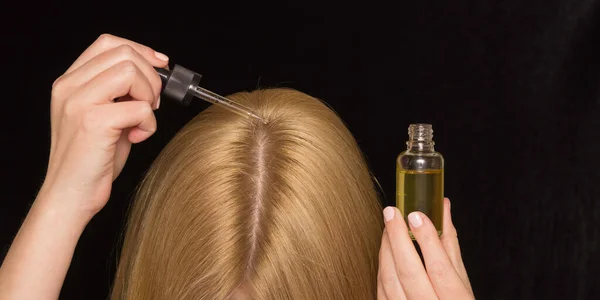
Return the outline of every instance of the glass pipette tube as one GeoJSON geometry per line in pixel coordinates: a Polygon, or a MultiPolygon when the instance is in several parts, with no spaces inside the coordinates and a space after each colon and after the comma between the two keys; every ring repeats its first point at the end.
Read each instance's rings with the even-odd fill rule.
{"type": "Polygon", "coordinates": [[[215,104],[220,105],[229,110],[245,117],[249,118],[253,118],[259,120],[264,123],[267,123],[264,119],[260,117],[256,114],[249,108],[241,104],[235,102],[227,98],[210,91],[198,86],[191,86],[190,91],[194,96],[215,104]]]}

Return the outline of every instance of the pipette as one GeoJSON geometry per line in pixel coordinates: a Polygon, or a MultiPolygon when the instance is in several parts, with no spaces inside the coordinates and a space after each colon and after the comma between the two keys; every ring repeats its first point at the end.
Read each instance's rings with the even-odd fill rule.
{"type": "Polygon", "coordinates": [[[248,118],[253,118],[265,123],[267,123],[249,108],[243,105],[203,88],[198,85],[203,76],[179,65],[175,64],[173,70],[170,71],[165,69],[155,68],[159,75],[162,81],[162,88],[161,95],[172,99],[186,106],[190,104],[191,100],[195,97],[202,99],[211,103],[219,105],[231,111],[248,118]]]}

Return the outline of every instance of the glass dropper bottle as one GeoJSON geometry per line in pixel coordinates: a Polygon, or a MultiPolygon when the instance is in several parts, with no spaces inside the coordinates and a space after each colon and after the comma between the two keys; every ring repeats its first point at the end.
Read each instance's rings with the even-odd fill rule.
{"type": "MultiPolygon", "coordinates": [[[[406,222],[408,214],[415,211],[419,211],[428,216],[433,223],[438,232],[438,236],[442,234],[443,228],[444,186],[444,159],[441,153],[435,151],[434,146],[432,124],[411,124],[408,129],[408,134],[407,149],[397,157],[397,185],[396,206],[401,212],[406,222]]],[[[414,235],[409,231],[411,238],[414,239],[414,235]]]]}

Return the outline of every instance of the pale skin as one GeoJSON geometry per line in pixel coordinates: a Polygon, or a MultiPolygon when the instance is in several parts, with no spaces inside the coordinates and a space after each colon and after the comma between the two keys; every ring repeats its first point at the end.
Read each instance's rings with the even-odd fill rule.
{"type": "MultiPolygon", "coordinates": [[[[168,64],[168,57],[144,45],[114,36],[104,34],[88,47],[63,75],[56,80],[52,87],[51,110],[51,146],[47,174],[39,193],[15,238],[0,268],[0,299],[12,300],[43,299],[58,299],[76,245],[87,224],[108,202],[113,182],[123,169],[132,145],[148,139],[156,130],[157,126],[153,110],[158,109],[160,102],[161,81],[153,67],[165,68],[168,64]]],[[[396,209],[393,218],[387,222],[382,241],[378,282],[378,299],[474,299],[462,261],[454,228],[450,220],[449,202],[446,201],[445,229],[441,241],[426,216],[421,226],[413,229],[422,248],[429,273],[424,268],[408,235],[406,225],[396,209]]],[[[384,216],[389,216],[387,208],[384,216]]]]}
{"type": "Polygon", "coordinates": [[[0,299],[57,299],[79,238],[89,221],[108,201],[113,181],[120,173],[128,156],[131,145],[145,140],[156,131],[157,126],[153,110],[158,108],[161,81],[153,67],[167,67],[168,58],[143,45],[110,35],[102,35],[78,58],[66,72],[55,81],[52,88],[51,111],[51,145],[48,169],[45,180],[39,193],[12,244],[0,270],[0,299]],[[116,98],[121,98],[117,103],[112,101],[116,98]]]}
{"type": "Polygon", "coordinates": [[[384,212],[385,228],[383,234],[379,257],[378,291],[377,300],[435,300],[452,300],[475,299],[462,259],[456,230],[451,220],[450,203],[448,198],[444,199],[443,234],[439,237],[434,225],[426,215],[420,212],[413,212],[408,215],[409,225],[421,249],[425,264],[424,266],[409,235],[407,225],[399,210],[394,207],[385,207],[384,212]]]}

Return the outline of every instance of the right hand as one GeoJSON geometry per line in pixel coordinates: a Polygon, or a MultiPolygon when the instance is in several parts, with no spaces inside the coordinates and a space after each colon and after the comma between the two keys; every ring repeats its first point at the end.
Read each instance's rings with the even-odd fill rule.
{"type": "Polygon", "coordinates": [[[382,239],[382,245],[380,250],[377,300],[439,300],[470,300],[475,299],[462,258],[456,231],[451,219],[450,202],[448,198],[444,199],[443,230],[443,235],[439,239],[437,231],[430,219],[424,214],[420,212],[413,212],[408,216],[410,227],[421,249],[425,264],[425,268],[408,233],[408,228],[399,210],[394,207],[388,207],[384,209],[385,228],[382,239]]]}
{"type": "Polygon", "coordinates": [[[119,175],[127,159],[132,143],[138,143],[147,139],[156,131],[157,125],[153,110],[158,108],[160,100],[161,81],[154,67],[165,68],[168,64],[168,58],[148,47],[125,39],[106,34],[100,36],[92,45],[88,47],[63,75],[54,82],[52,90],[51,109],[51,144],[48,171],[40,194],[56,196],[45,198],[60,199],[60,203],[50,203],[55,207],[83,214],[90,218],[104,206],[109,198],[113,180],[119,175]]]}

